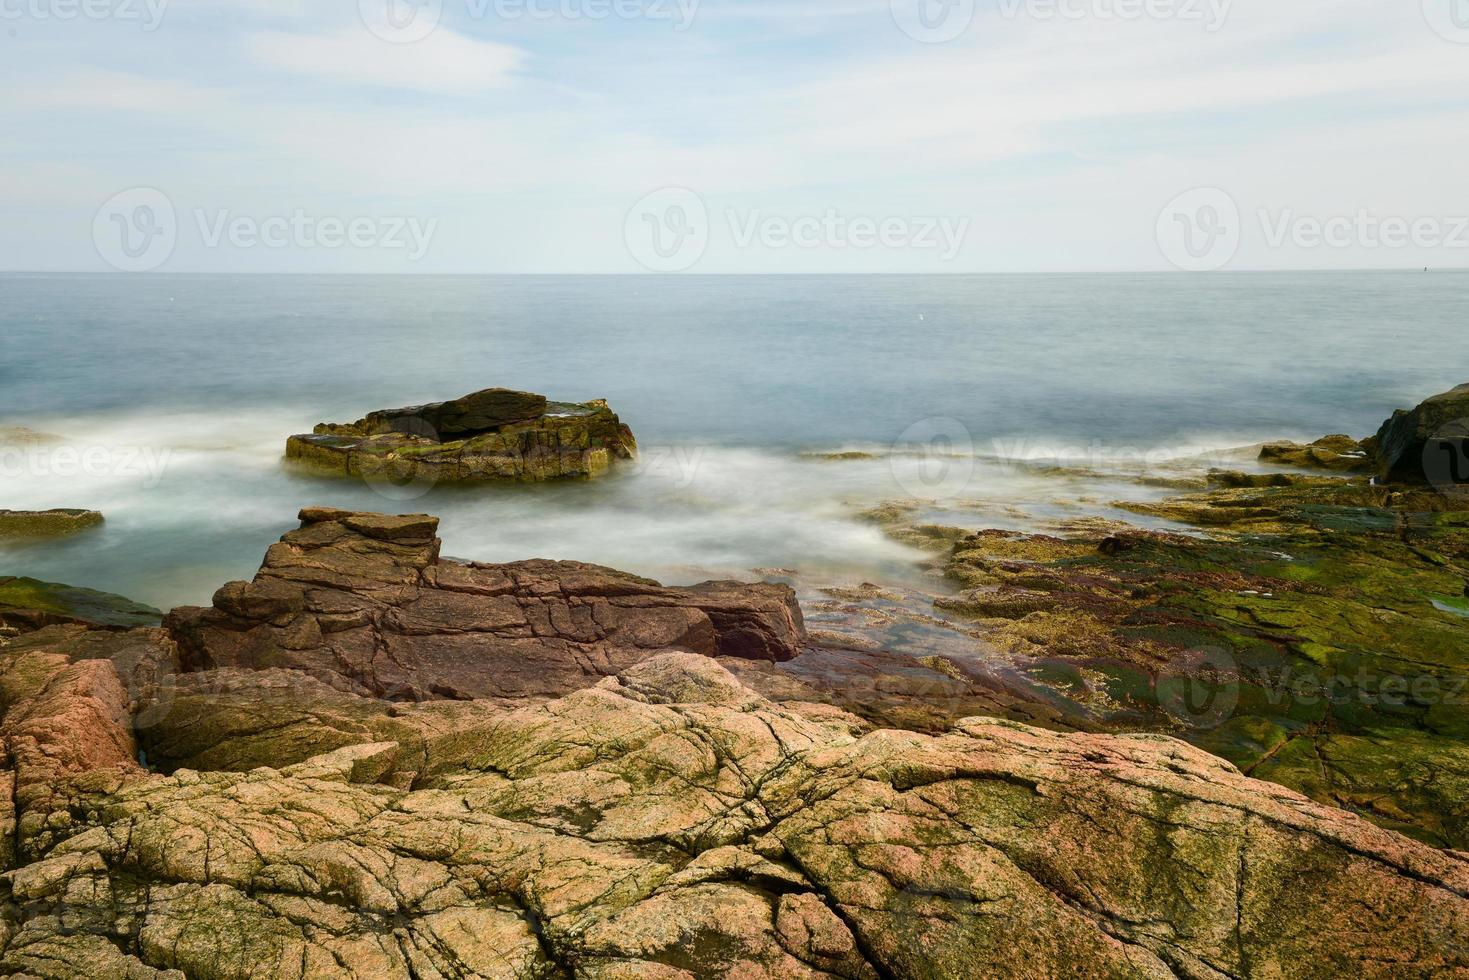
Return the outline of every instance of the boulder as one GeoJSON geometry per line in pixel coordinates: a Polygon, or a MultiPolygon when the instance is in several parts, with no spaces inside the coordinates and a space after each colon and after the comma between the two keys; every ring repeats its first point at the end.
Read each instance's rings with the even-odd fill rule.
{"type": "Polygon", "coordinates": [[[496,388],[481,391],[450,401],[405,408],[372,412],[356,426],[372,435],[396,431],[412,434],[432,431],[442,440],[448,437],[466,437],[494,431],[510,424],[538,419],[547,413],[548,400],[543,395],[496,388]]]}
{"type": "Polygon", "coordinates": [[[1463,384],[1451,390],[1429,398],[1410,411],[1399,410],[1385,422],[1376,437],[1380,476],[1387,480],[1421,483],[1425,481],[1440,485],[1469,485],[1469,384],[1463,384]]]}
{"type": "Polygon", "coordinates": [[[0,815],[0,856],[8,867],[17,857],[46,845],[56,824],[55,814],[69,807],[68,778],[105,772],[124,780],[142,775],[133,738],[129,696],[112,663],[104,659],[77,659],[42,642],[20,647],[0,646],[0,737],[6,753],[2,781],[9,810],[0,815]]]}
{"type": "Polygon", "coordinates": [[[270,549],[255,580],[224,585],[210,609],[180,608],[170,613],[165,624],[179,644],[184,665],[189,670],[280,668],[305,672],[344,692],[401,701],[555,696],[585,687],[658,653],[672,650],[773,662],[789,660],[799,653],[804,635],[800,609],[789,586],[765,584],[708,583],[690,588],[667,588],[643,578],[588,564],[536,560],[504,564],[461,563],[440,558],[436,518],[419,515],[400,517],[311,508],[301,512],[302,525],[270,549]]]}
{"type": "Polygon", "coordinates": [[[450,402],[375,412],[352,424],[321,423],[312,434],[291,436],[287,443],[287,458],[316,468],[369,480],[426,485],[501,480],[534,481],[601,476],[617,461],[634,458],[637,446],[631,431],[602,400],[576,404],[548,402],[544,396],[492,388],[450,402]]]}
{"type": "Polygon", "coordinates": [[[0,538],[57,537],[73,534],[100,525],[105,521],[103,515],[96,511],[77,509],[53,509],[45,511],[28,511],[0,510],[0,538]]]}
{"type": "Polygon", "coordinates": [[[1459,975],[1469,969],[1469,862],[1246,776],[1229,764],[1165,736],[1053,735],[1010,722],[970,719],[940,737],[881,730],[855,739],[841,720],[813,721],[745,690],[707,656],[663,654],[553,702],[489,715],[427,740],[426,767],[410,786],[396,777],[404,747],[373,735],[302,761],[239,772],[182,771],[66,783],[67,805],[1,880],[5,934],[0,971],[31,976],[678,978],[1076,977],[1418,977],[1459,975]]]}

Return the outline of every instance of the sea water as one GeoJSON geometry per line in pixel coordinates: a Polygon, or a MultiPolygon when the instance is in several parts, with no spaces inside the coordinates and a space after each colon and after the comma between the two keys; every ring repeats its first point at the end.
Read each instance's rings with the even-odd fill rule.
{"type": "Polygon", "coordinates": [[[1218,465],[1249,465],[1249,453],[1224,452],[1271,439],[1371,433],[1390,412],[1469,379],[1464,343],[1469,274],[1358,273],[885,277],[618,277],[0,276],[0,508],[87,507],[105,512],[106,526],[62,541],[0,544],[0,571],[118,592],[161,607],[205,602],[222,582],[252,575],[266,549],[308,504],[440,515],[446,554],[489,562],[544,557],[603,563],[675,583],[796,572],[810,582],[913,582],[924,554],[892,540],[862,513],[887,500],[921,501],[916,517],[976,527],[1038,528],[1077,516],[1128,516],[1110,507],[1115,500],[1153,499],[1170,491],[1136,477],[1169,477],[1218,465]],[[420,403],[498,386],[538,391],[560,401],[606,398],[640,438],[642,459],[595,483],[428,489],[323,478],[283,464],[284,439],[321,421],[351,421],[374,409],[420,403]],[[843,450],[866,458],[823,459],[843,450]]]}

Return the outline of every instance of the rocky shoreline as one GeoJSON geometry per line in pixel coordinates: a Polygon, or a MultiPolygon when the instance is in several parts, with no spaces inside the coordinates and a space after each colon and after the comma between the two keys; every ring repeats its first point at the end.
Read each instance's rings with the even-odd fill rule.
{"type": "MultiPolygon", "coordinates": [[[[0,578],[0,781],[0,973],[38,977],[847,977],[1431,977],[1469,974],[1469,508],[1438,462],[1465,448],[1451,429],[1457,394],[1394,417],[1374,439],[1266,448],[1263,459],[1312,469],[1217,473],[1175,497],[1118,506],[1174,528],[1095,522],[1053,535],[917,524],[903,501],[870,514],[893,537],[926,548],[951,587],[938,597],[873,585],[830,590],[804,607],[786,584],[714,582],[682,589],[580,562],[471,563],[443,558],[437,519],[308,507],[250,580],[222,585],[210,606],[159,612],[113,596],[18,578],[0,578]]],[[[390,457],[408,445],[404,419],[433,419],[439,448],[539,429],[551,406],[523,393],[499,393],[368,417],[330,439],[367,440],[390,457]]]]}

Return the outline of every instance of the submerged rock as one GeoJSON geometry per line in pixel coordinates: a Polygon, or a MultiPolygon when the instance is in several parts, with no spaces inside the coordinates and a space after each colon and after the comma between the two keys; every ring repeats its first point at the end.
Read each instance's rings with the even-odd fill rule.
{"type": "Polygon", "coordinates": [[[1386,479],[1433,483],[1440,486],[1469,484],[1469,383],[1427,399],[1411,411],[1397,411],[1382,427],[1376,437],[1381,476],[1386,479]]]}
{"type": "Polygon", "coordinates": [[[373,730],[328,753],[245,772],[142,773],[103,743],[118,731],[107,700],[94,709],[36,708],[66,725],[24,727],[39,749],[81,737],[99,750],[68,753],[44,794],[26,795],[16,860],[4,877],[2,970],[33,976],[658,978],[1123,977],[1448,976],[1469,969],[1469,864],[1278,787],[1248,779],[1229,764],[1167,737],[1049,734],[1004,721],[968,720],[939,738],[884,730],[855,738],[842,720],[816,721],[760,698],[706,656],[665,653],[549,704],[494,712],[407,745],[373,730]]]}
{"type": "Polygon", "coordinates": [[[0,510],[0,538],[57,537],[73,534],[103,524],[104,518],[100,512],[81,509],[54,509],[45,511],[28,511],[0,510]]]}
{"type": "Polygon", "coordinates": [[[302,525],[270,549],[255,581],[230,583],[217,592],[212,609],[180,608],[169,614],[166,625],[177,638],[189,668],[285,668],[307,672],[340,689],[375,697],[412,701],[566,694],[666,649],[771,661],[789,660],[799,652],[804,630],[793,590],[783,585],[718,583],[676,589],[607,568],[572,562],[529,561],[498,565],[441,560],[436,517],[399,517],[310,508],[301,513],[302,525]]]}
{"type": "Polygon", "coordinates": [[[496,480],[534,481],[600,476],[617,460],[634,458],[637,446],[630,429],[601,400],[577,404],[548,402],[543,395],[490,388],[449,402],[374,412],[353,424],[322,423],[312,434],[292,436],[287,443],[286,457],[353,476],[394,481],[465,482],[496,480]]]}

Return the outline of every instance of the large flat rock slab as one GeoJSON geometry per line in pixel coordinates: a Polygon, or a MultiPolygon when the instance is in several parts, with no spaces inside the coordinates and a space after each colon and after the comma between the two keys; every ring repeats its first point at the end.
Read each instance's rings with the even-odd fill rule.
{"type": "Polygon", "coordinates": [[[673,651],[776,662],[798,655],[805,633],[794,593],[783,585],[710,583],[690,588],[666,588],[650,580],[594,565],[537,560],[505,564],[460,563],[441,559],[435,518],[420,515],[399,517],[310,508],[302,513],[302,526],[272,547],[254,581],[229,583],[217,592],[212,609],[175,609],[165,624],[178,640],[187,670],[228,668],[301,670],[343,691],[384,699],[411,701],[560,695],[584,687],[659,653],[673,651]]]}

